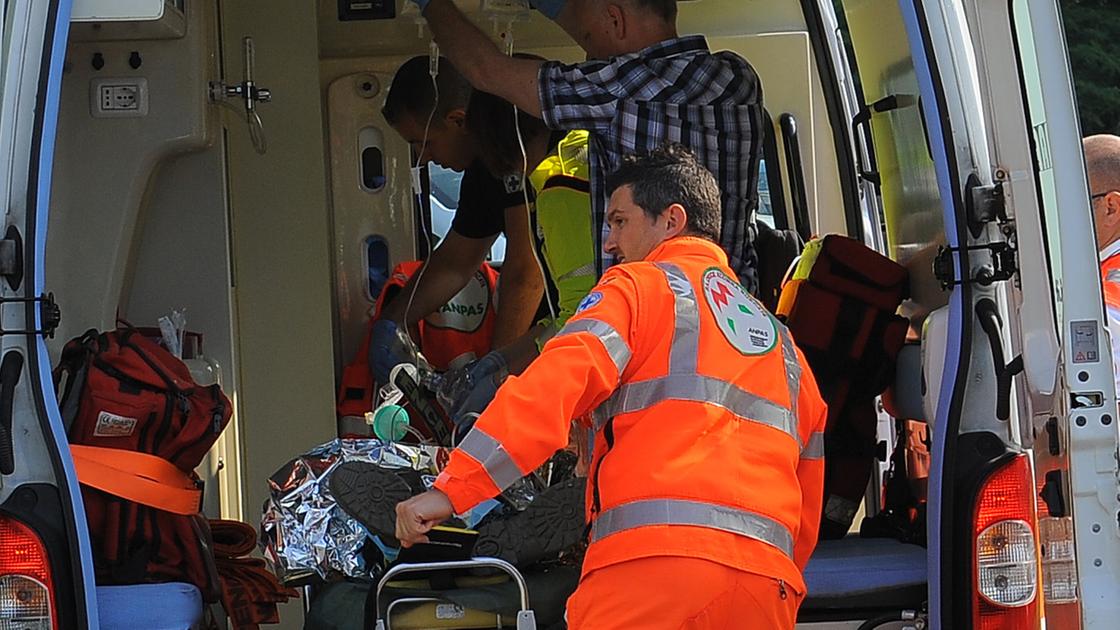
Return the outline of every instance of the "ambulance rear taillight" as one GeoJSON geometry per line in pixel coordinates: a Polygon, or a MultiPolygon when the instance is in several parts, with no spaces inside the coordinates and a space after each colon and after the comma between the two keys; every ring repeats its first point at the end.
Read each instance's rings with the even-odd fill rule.
{"type": "Polygon", "coordinates": [[[45,545],[36,533],[23,523],[7,516],[0,515],[0,630],[57,630],[57,617],[52,596],[53,586],[50,567],[45,545]]]}
{"type": "Polygon", "coordinates": [[[1026,455],[1018,455],[1001,465],[982,484],[974,506],[973,530],[975,555],[973,560],[974,576],[973,627],[978,630],[1023,629],[1041,629],[1042,610],[1040,592],[1040,570],[1037,516],[1032,467],[1026,455]]]}

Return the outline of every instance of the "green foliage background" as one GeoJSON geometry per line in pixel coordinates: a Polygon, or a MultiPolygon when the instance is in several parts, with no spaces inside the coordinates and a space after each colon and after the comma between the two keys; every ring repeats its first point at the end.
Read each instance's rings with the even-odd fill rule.
{"type": "Polygon", "coordinates": [[[1120,0],[1061,0],[1067,40],[1077,95],[1083,135],[1108,133],[1120,135],[1120,0]]]}

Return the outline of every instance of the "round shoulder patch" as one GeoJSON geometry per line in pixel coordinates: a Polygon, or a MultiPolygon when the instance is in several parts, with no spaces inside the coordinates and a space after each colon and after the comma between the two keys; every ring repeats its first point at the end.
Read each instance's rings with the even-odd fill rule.
{"type": "Polygon", "coordinates": [[[716,320],[718,326],[730,344],[743,354],[750,355],[764,354],[772,349],[776,344],[778,336],[777,329],[770,314],[737,283],[721,270],[713,268],[706,271],[702,278],[703,292],[716,320]]]}
{"type": "Polygon", "coordinates": [[[582,312],[595,306],[602,300],[603,296],[601,292],[595,291],[590,293],[582,299],[577,308],[576,313],[582,312]]]}

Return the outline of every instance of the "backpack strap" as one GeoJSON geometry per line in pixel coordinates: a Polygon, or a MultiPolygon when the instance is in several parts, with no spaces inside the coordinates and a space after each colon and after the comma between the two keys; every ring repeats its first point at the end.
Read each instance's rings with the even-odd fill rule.
{"type": "Polygon", "coordinates": [[[140,504],[182,515],[192,515],[200,512],[202,492],[190,476],[163,458],[145,453],[109,448],[73,444],[70,446],[79,483],[140,504]]]}

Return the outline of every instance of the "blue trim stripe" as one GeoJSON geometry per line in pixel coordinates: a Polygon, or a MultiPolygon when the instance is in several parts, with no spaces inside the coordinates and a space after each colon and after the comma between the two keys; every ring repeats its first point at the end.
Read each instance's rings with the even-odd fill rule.
{"type": "MultiPolygon", "coordinates": [[[[923,35],[914,0],[898,0],[924,105],[924,112],[943,209],[945,233],[950,247],[959,247],[957,219],[953,203],[955,196],[949,166],[951,161],[943,141],[945,132],[940,101],[935,90],[930,61],[927,57],[923,35]]],[[[940,518],[943,509],[942,498],[944,474],[944,458],[948,441],[944,431],[937,431],[934,440],[931,461],[928,520],[928,591],[932,629],[941,627],[942,608],[939,602],[948,601],[941,591],[942,528],[951,526],[940,518]]],[[[960,288],[955,288],[950,294],[946,354],[935,422],[941,427],[950,427],[949,417],[956,377],[960,362],[960,345],[951,341],[961,338],[963,327],[963,296],[960,288]]],[[[959,278],[961,273],[959,256],[953,256],[953,263],[959,278]]]]}
{"type": "MultiPolygon", "coordinates": [[[[45,293],[45,252],[58,117],[59,113],[62,71],[68,40],[72,0],[59,0],[52,46],[44,108],[36,198],[36,228],[34,245],[33,296],[45,293]]],[[[90,630],[100,630],[96,595],[92,549],[88,535],[88,525],[63,423],[57,408],[50,404],[45,404],[56,449],[59,453],[75,519],[81,564],[83,574],[84,596],[90,630]]],[[[36,336],[40,386],[47,401],[53,400],[54,392],[47,346],[42,336],[36,336]]],[[[42,325],[39,309],[34,309],[35,316],[34,327],[38,330],[42,325]]]]}

